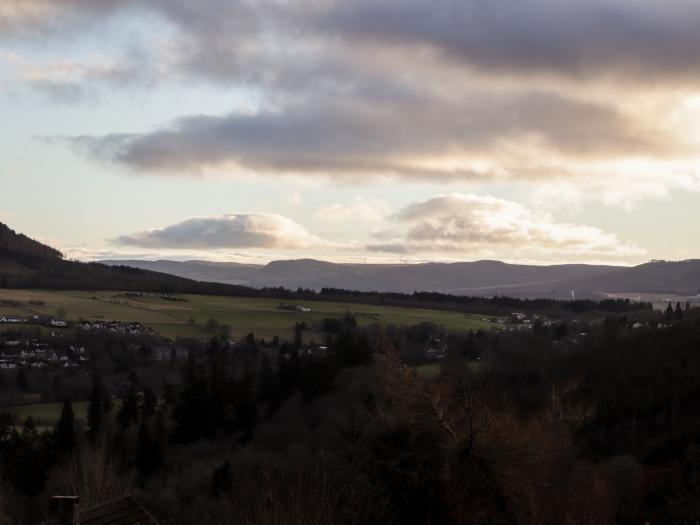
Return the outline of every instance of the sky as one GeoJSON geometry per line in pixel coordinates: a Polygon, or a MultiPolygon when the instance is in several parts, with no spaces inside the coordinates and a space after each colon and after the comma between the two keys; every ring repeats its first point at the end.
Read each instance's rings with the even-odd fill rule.
{"type": "Polygon", "coordinates": [[[681,260],[700,257],[700,35],[700,3],[695,0],[483,0],[0,0],[0,222],[58,248],[74,259],[159,258],[255,262],[306,257],[349,262],[407,262],[493,259],[540,264],[575,262],[632,265],[655,259],[681,260]]]}

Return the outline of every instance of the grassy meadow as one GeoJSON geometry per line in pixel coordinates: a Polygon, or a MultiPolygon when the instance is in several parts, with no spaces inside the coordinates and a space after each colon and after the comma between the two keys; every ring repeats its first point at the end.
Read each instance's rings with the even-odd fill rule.
{"type": "Polygon", "coordinates": [[[138,321],[167,337],[206,335],[205,323],[212,318],[231,327],[233,337],[240,337],[252,332],[261,337],[291,337],[296,322],[315,323],[326,317],[338,317],[349,311],[355,315],[360,325],[367,325],[375,323],[403,326],[431,322],[444,326],[447,330],[462,331],[492,328],[493,324],[483,320],[484,316],[437,310],[360,304],[344,302],[304,301],[287,301],[278,299],[188,295],[177,296],[183,301],[166,300],[158,296],[136,296],[115,292],[20,290],[0,289],[0,301],[9,301],[13,303],[0,304],[0,314],[32,315],[36,314],[55,315],[58,310],[66,311],[68,319],[138,321]],[[281,302],[306,305],[313,311],[305,313],[278,309],[281,302]]]}
{"type": "MultiPolygon", "coordinates": [[[[63,405],[63,403],[39,403],[0,408],[0,412],[11,413],[15,415],[19,427],[30,416],[39,428],[53,428],[60,417],[63,405]]],[[[72,403],[76,424],[83,427],[87,426],[87,410],[89,402],[85,401],[80,401],[72,403]]]]}

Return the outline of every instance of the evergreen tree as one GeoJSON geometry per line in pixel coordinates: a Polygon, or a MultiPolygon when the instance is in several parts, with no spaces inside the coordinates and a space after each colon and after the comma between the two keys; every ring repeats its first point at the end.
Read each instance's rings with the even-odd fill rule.
{"type": "Polygon", "coordinates": [[[25,439],[30,439],[34,438],[38,435],[38,431],[34,419],[30,416],[25,419],[23,424],[22,433],[22,437],[25,439]]]}
{"type": "Polygon", "coordinates": [[[237,390],[236,411],[236,422],[238,427],[244,431],[244,440],[247,441],[251,440],[253,436],[252,432],[255,425],[257,424],[258,414],[255,391],[255,377],[250,370],[246,370],[242,378],[239,382],[237,390]]]}
{"type": "Polygon", "coordinates": [[[27,391],[29,387],[27,375],[24,369],[20,368],[18,371],[16,378],[16,384],[18,389],[23,392],[27,391]]]}
{"type": "Polygon", "coordinates": [[[675,317],[678,321],[679,320],[683,318],[683,310],[679,301],[676,303],[675,313],[675,317]]]}
{"type": "Polygon", "coordinates": [[[74,414],[70,399],[65,399],[60,418],[57,423],[55,428],[54,435],[57,454],[63,456],[70,454],[76,447],[77,441],[74,422],[74,414]]]}
{"type": "Polygon", "coordinates": [[[146,387],[143,392],[143,398],[141,408],[141,416],[142,420],[150,418],[155,414],[158,404],[158,400],[156,395],[151,388],[146,387]]]}
{"type": "Polygon", "coordinates": [[[555,330],[555,338],[556,340],[560,340],[565,337],[567,337],[569,332],[567,323],[566,322],[562,322],[557,325],[557,326],[555,330]]]}
{"type": "Polygon", "coordinates": [[[274,399],[276,387],[275,382],[275,375],[269,356],[265,354],[262,358],[260,368],[259,377],[258,400],[262,403],[269,404],[274,399]]]}
{"type": "Polygon", "coordinates": [[[219,322],[215,319],[214,318],[210,318],[206,323],[206,329],[211,332],[216,332],[219,326],[219,322]]]}
{"type": "Polygon", "coordinates": [[[87,413],[88,434],[91,440],[95,442],[101,433],[103,428],[103,415],[105,407],[105,393],[99,376],[95,376],[93,380],[93,386],[91,391],[87,413]]]}
{"type": "Polygon", "coordinates": [[[190,353],[187,363],[182,372],[182,385],[178,393],[172,415],[174,423],[173,438],[176,442],[185,443],[195,441],[202,435],[202,431],[208,423],[209,405],[207,382],[201,367],[197,362],[194,353],[190,353]]]}
{"type": "Polygon", "coordinates": [[[669,302],[667,307],[665,311],[665,321],[669,321],[673,320],[674,316],[675,316],[671,301],[669,302]]]}
{"type": "Polygon", "coordinates": [[[135,463],[140,472],[145,476],[149,476],[155,472],[163,465],[164,459],[164,455],[161,443],[152,437],[148,425],[147,421],[143,419],[139,428],[137,451],[135,463]]]}
{"type": "Polygon", "coordinates": [[[258,351],[258,345],[255,339],[255,335],[251,332],[246,337],[245,344],[247,352],[252,356],[256,356],[258,351]]]}
{"type": "Polygon", "coordinates": [[[232,466],[229,460],[226,460],[223,464],[214,471],[212,483],[212,492],[215,497],[221,494],[224,494],[230,491],[232,486],[232,478],[231,474],[232,466]]]}
{"type": "Polygon", "coordinates": [[[117,418],[120,424],[124,428],[128,428],[133,423],[137,423],[139,418],[139,400],[135,385],[132,382],[131,386],[124,396],[122,402],[117,418]]]}
{"type": "Polygon", "coordinates": [[[299,378],[299,389],[306,399],[312,399],[333,389],[336,370],[330,358],[326,357],[310,355],[312,356],[304,356],[301,360],[301,368],[299,378]]]}
{"type": "Polygon", "coordinates": [[[301,349],[303,342],[303,337],[304,323],[296,323],[294,333],[294,348],[297,350],[301,349]]]}

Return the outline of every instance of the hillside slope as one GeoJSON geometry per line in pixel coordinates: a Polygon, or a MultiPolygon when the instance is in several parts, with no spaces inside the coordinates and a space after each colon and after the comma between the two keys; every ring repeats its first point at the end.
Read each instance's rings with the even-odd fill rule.
{"type": "Polygon", "coordinates": [[[165,272],[189,278],[251,286],[257,288],[273,286],[294,289],[301,287],[318,290],[322,288],[337,288],[349,290],[412,293],[416,291],[434,291],[459,295],[482,296],[505,295],[524,298],[545,297],[569,299],[573,290],[577,298],[599,298],[608,293],[666,293],[684,295],[700,294],[700,261],[666,262],[654,262],[632,267],[575,264],[543,266],[507,264],[497,261],[385,265],[339,264],[309,259],[274,261],[264,266],[198,261],[105,261],[106,264],[121,264],[165,272]]]}
{"type": "Polygon", "coordinates": [[[410,293],[417,291],[433,291],[458,295],[484,296],[513,294],[520,295],[520,289],[528,289],[521,295],[529,296],[532,288],[536,297],[540,289],[566,290],[565,296],[569,297],[571,289],[556,285],[564,280],[594,278],[619,270],[616,266],[576,265],[560,265],[544,266],[507,264],[499,261],[411,264],[340,264],[310,259],[274,261],[264,266],[246,265],[231,263],[211,263],[203,261],[104,261],[107,265],[124,264],[140,268],[166,272],[185,277],[210,281],[240,284],[259,288],[266,287],[305,288],[318,290],[324,288],[337,288],[350,290],[410,293]]]}
{"type": "Polygon", "coordinates": [[[65,260],[60,252],[14,231],[0,222],[0,287],[9,288],[34,288],[90,290],[124,290],[166,292],[215,293],[225,295],[248,295],[254,292],[248,288],[216,283],[204,283],[167,274],[120,265],[109,265],[97,263],[83,263],[65,260]]]}

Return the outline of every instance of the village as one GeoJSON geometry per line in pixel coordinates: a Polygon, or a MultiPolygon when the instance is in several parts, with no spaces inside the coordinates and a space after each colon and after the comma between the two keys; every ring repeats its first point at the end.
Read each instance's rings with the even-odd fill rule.
{"type": "Polygon", "coordinates": [[[69,329],[96,334],[109,333],[127,336],[155,336],[154,331],[138,322],[106,321],[87,321],[71,322],[59,317],[39,316],[24,317],[12,314],[0,315],[0,325],[6,328],[0,334],[0,369],[35,368],[59,367],[66,368],[79,368],[89,362],[88,353],[84,345],[70,344],[74,335],[69,329]]]}

